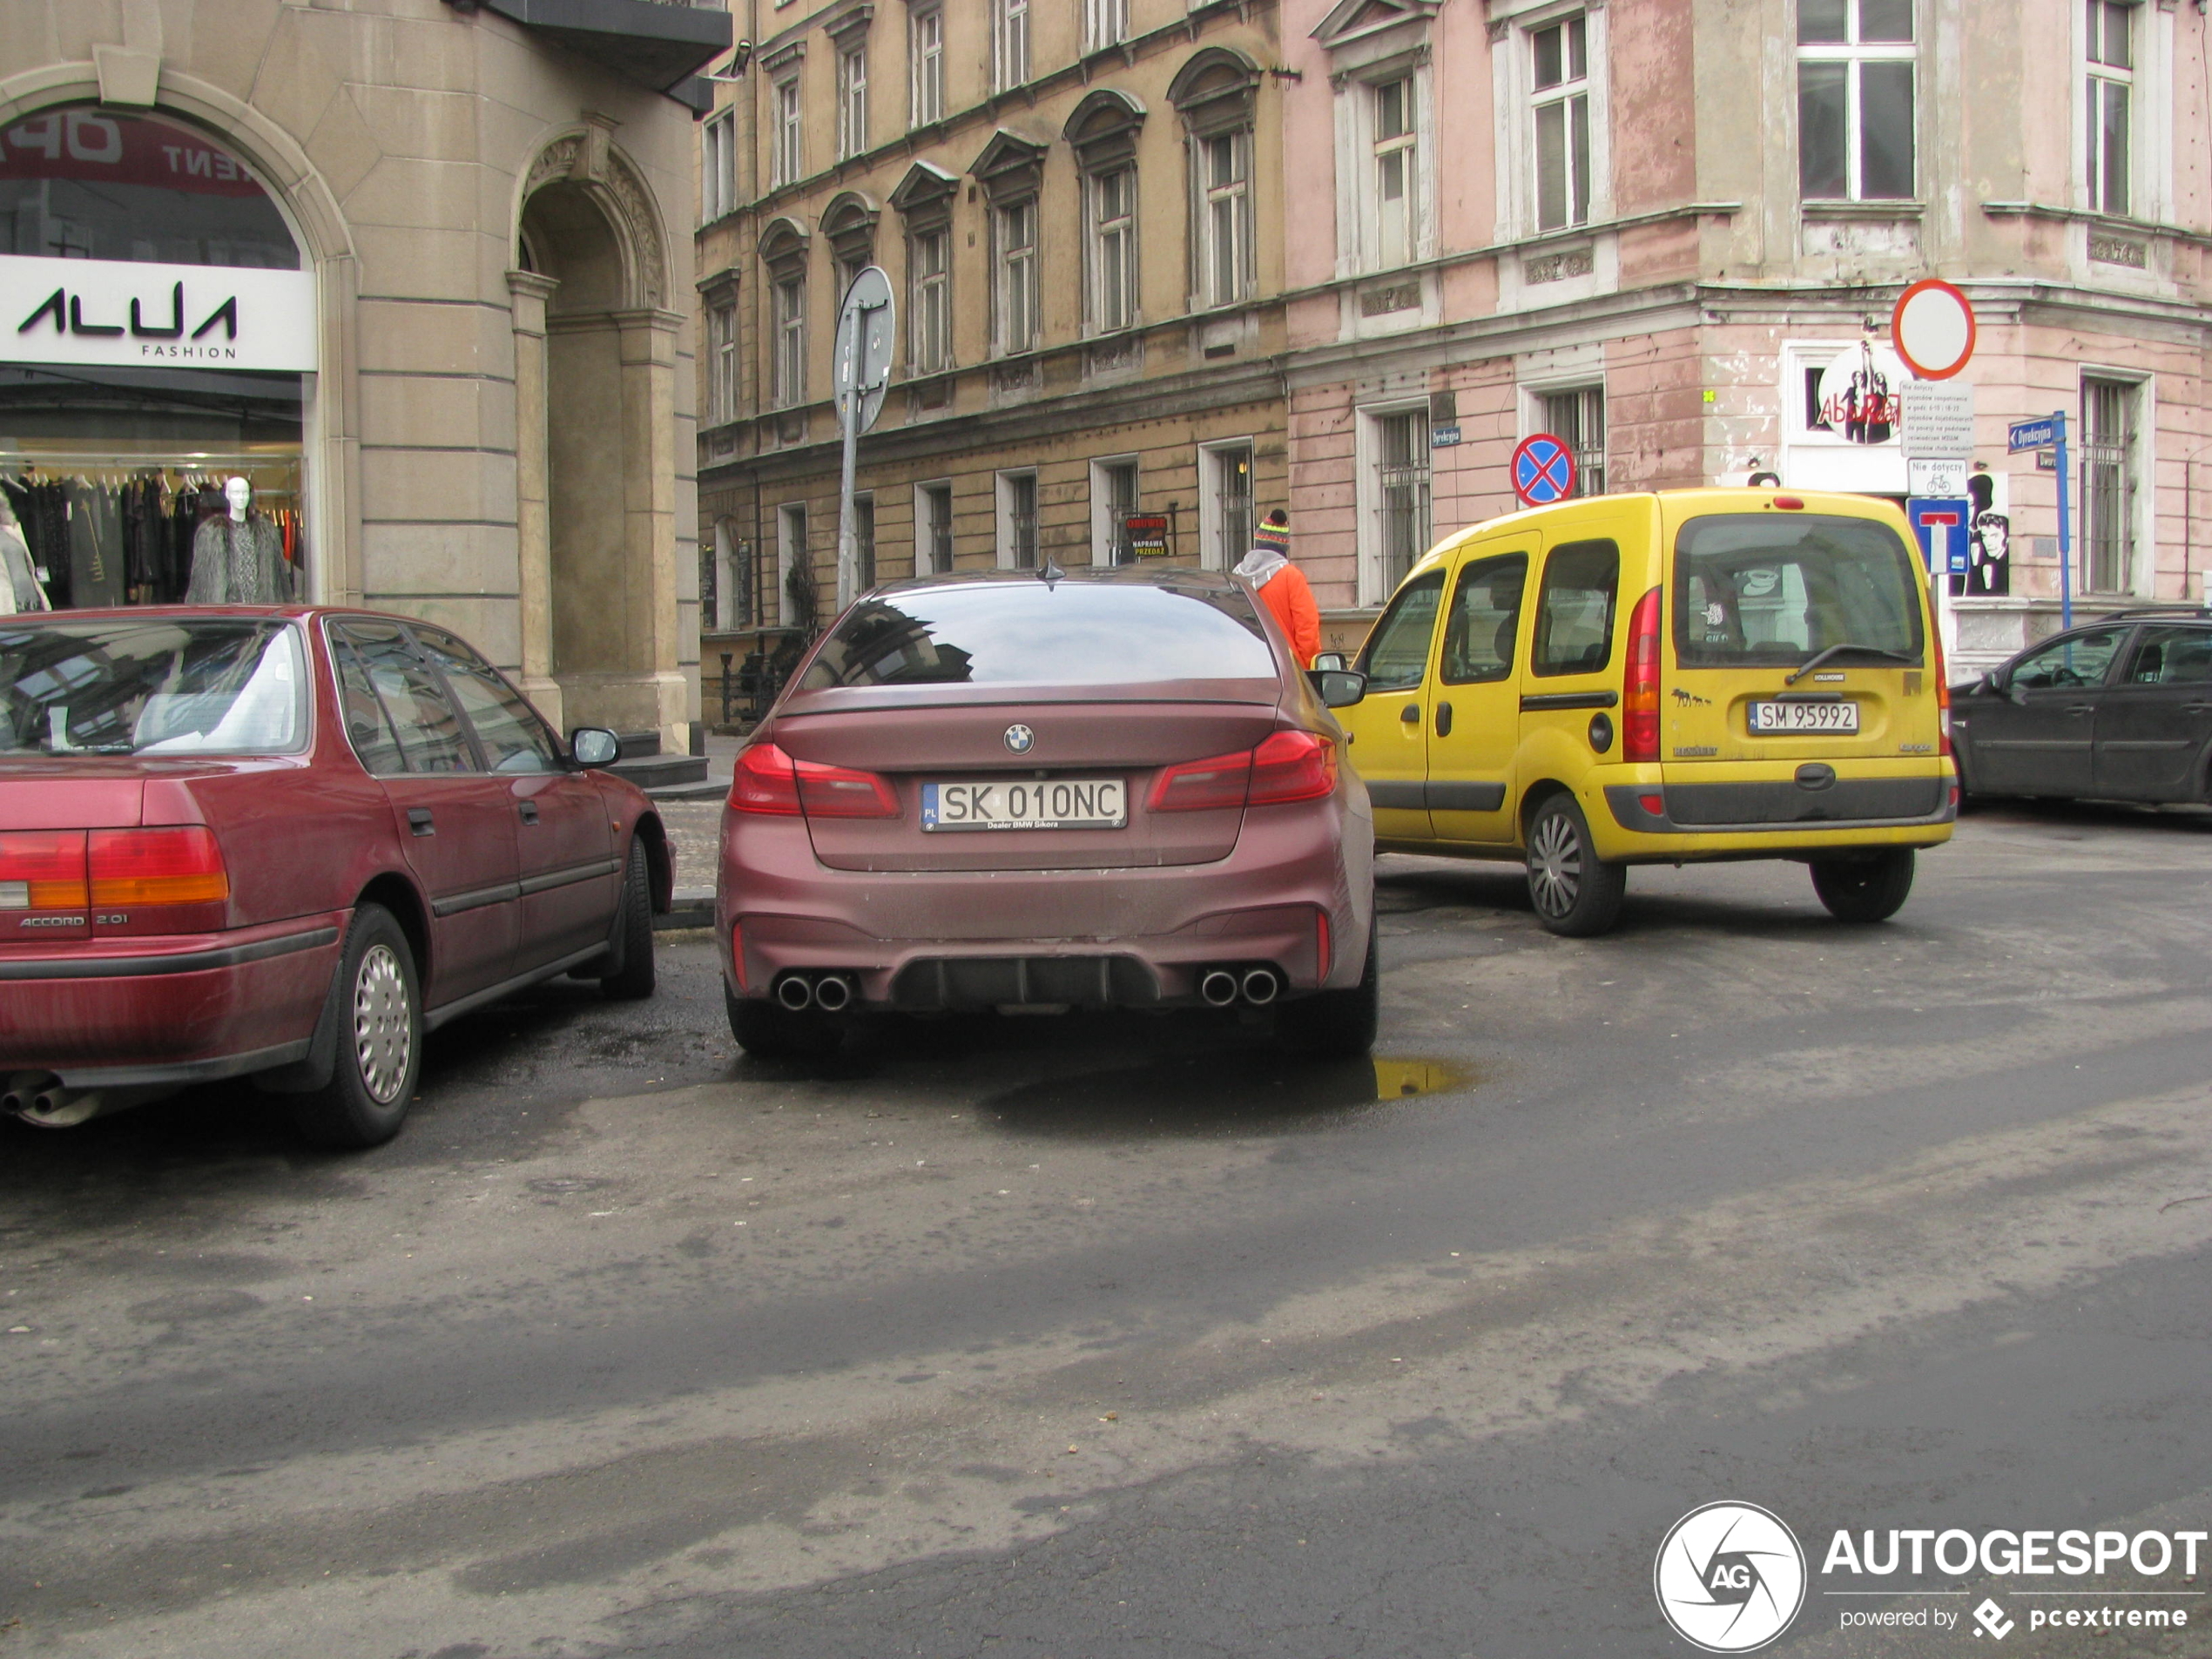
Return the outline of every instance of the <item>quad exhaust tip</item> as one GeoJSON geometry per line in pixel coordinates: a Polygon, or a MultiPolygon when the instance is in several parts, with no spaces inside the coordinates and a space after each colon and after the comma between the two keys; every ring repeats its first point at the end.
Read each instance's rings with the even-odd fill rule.
{"type": "Polygon", "coordinates": [[[849,975],[836,971],[809,977],[798,973],[787,973],[775,983],[774,998],[783,1008],[794,1013],[812,1008],[833,1015],[849,1008],[858,994],[855,983],[849,975]]]}
{"type": "Polygon", "coordinates": [[[1217,968],[1205,971],[1199,982],[1199,995],[1209,1006],[1217,1008],[1226,1007],[1235,1001],[1238,994],[1238,982],[1234,974],[1225,969],[1217,968]]]}
{"type": "Polygon", "coordinates": [[[813,999],[815,1006],[825,1012],[834,1013],[843,1011],[853,1001],[853,990],[851,981],[840,974],[824,974],[813,986],[813,999]]]}
{"type": "Polygon", "coordinates": [[[803,1011],[813,1004],[814,992],[811,982],[799,974],[792,974],[783,977],[775,987],[775,997],[780,1006],[791,1012],[803,1011]]]}
{"type": "Polygon", "coordinates": [[[1265,968],[1250,969],[1243,977],[1242,992],[1245,1001],[1255,1006],[1264,1006],[1273,1001],[1280,988],[1278,978],[1272,969],[1265,968]]]}

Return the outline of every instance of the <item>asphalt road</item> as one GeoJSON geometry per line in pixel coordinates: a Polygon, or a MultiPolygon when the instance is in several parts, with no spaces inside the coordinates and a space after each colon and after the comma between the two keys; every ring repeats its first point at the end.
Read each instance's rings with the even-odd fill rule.
{"type": "MultiPolygon", "coordinates": [[[[1652,1598],[1653,1551],[1678,1515],[1722,1498],[1765,1505],[1819,1554],[1835,1529],[2212,1526],[2211,818],[2026,807],[1971,817],[1890,926],[1833,924],[1792,865],[1638,872],[1616,936],[1561,942],[1533,925],[1514,868],[1387,859],[1384,1064],[1311,1069],[1278,1061],[1261,1029],[1135,1020],[1036,1020],[903,1032],[815,1070],[742,1060],[724,1029],[705,939],[663,935],[663,995],[628,1007],[563,983],[434,1039],[421,1104],[399,1143],[366,1157],[307,1155],[257,1096],[216,1089],[59,1135],[0,1126],[0,1654],[474,1659],[583,1656],[1554,1656],[1681,1655],[1652,1598]]],[[[2016,1620],[2005,1654],[2208,1653],[2212,1633],[2033,1632],[2020,1586],[1932,1574],[1896,1602],[1813,1595],[1775,1651],[1817,1656],[1986,1653],[1973,1630],[1842,1630],[1848,1608],[1967,1608],[1990,1589],[2016,1620]]]]}

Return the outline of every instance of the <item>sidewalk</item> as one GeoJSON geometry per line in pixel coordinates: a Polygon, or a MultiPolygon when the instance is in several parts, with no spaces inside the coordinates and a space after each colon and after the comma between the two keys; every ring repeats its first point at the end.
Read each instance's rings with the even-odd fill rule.
{"type": "Polygon", "coordinates": [[[722,804],[732,782],[735,757],[745,739],[709,731],[705,738],[711,793],[694,799],[656,799],[653,806],[668,833],[675,863],[673,902],[669,912],[654,918],[657,931],[711,927],[722,804]]]}

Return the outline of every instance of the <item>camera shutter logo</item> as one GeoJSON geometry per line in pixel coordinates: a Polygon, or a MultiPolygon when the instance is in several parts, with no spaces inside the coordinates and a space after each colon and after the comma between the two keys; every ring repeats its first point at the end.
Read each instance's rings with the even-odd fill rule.
{"type": "Polygon", "coordinates": [[[1022,754],[1028,752],[1033,745],[1035,738],[1033,730],[1024,723],[1008,725],[1003,735],[1003,744],[1012,753],[1022,754]]]}
{"type": "Polygon", "coordinates": [[[1807,1569],[1802,1548],[1786,1524],[1769,1511],[1746,1503],[1715,1502],[1692,1511],[1676,1522],[1662,1542],[1655,1563],[1654,1587],[1662,1611],[1676,1635],[1704,1651],[1726,1654],[1746,1653],[1765,1646],[1784,1633],[1801,1608],[1806,1594],[1807,1569]]]}

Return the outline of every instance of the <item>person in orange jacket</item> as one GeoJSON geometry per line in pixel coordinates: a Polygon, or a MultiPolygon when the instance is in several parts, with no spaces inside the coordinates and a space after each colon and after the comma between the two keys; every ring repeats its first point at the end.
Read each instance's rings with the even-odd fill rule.
{"type": "Polygon", "coordinates": [[[1283,629],[1300,667],[1308,669],[1322,648],[1318,608],[1306,579],[1287,556],[1291,531],[1286,512],[1279,508],[1271,510],[1254,534],[1252,549],[1236,568],[1236,573],[1248,579],[1283,629]]]}

